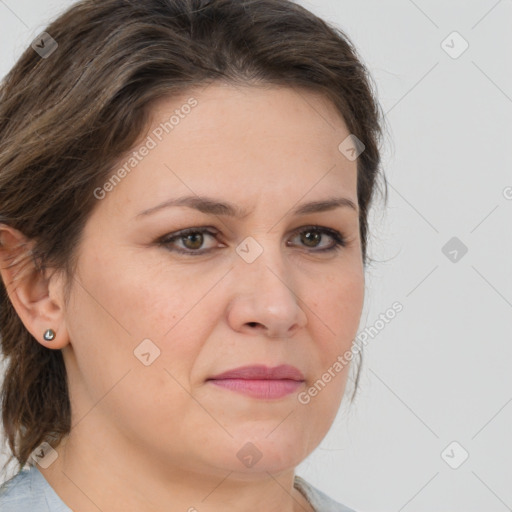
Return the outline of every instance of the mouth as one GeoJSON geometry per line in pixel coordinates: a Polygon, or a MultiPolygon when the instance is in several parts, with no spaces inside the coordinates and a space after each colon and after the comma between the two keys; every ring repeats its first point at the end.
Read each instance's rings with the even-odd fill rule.
{"type": "Polygon", "coordinates": [[[295,392],[302,386],[305,381],[304,375],[295,367],[288,365],[281,365],[273,368],[262,365],[255,365],[237,368],[227,371],[206,380],[220,388],[243,394],[260,399],[278,399],[295,392]]]}

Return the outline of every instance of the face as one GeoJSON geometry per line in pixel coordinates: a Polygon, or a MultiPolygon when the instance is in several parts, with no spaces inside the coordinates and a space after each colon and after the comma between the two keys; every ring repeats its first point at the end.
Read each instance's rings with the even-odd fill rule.
{"type": "MultiPolygon", "coordinates": [[[[169,467],[177,463],[182,470],[252,473],[277,472],[296,466],[319,444],[333,422],[345,389],[348,367],[332,372],[337,358],[350,348],[358,328],[364,297],[364,279],[357,205],[356,161],[347,160],[337,147],[350,133],[328,100],[311,93],[284,88],[239,87],[213,84],[202,90],[158,102],[152,111],[152,124],[136,146],[137,155],[126,167],[121,179],[97,192],[98,203],[86,225],[81,242],[77,270],[64,322],[71,342],[64,350],[75,420],[110,439],[169,467]],[[227,379],[212,379],[226,371],[249,366],[277,367],[285,364],[295,368],[295,372],[262,375],[255,373],[233,374],[227,379]],[[352,201],[356,208],[343,204],[319,211],[294,212],[307,204],[343,198],[352,201]],[[164,204],[187,196],[206,197],[216,203],[229,203],[234,211],[205,201],[178,205],[164,204]],[[306,391],[331,368],[331,378],[308,400],[304,399],[306,391]],[[171,128],[161,128],[178,109],[171,128]]],[[[128,163],[130,154],[113,171],[128,163]]]]}

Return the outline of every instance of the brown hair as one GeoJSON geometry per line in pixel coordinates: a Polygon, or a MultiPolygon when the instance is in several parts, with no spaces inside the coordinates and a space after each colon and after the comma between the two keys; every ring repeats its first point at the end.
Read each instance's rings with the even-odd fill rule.
{"type": "MultiPolygon", "coordinates": [[[[131,150],[149,121],[150,106],[158,99],[186,91],[192,87],[217,81],[244,84],[269,84],[301,88],[324,94],[341,114],[351,134],[363,141],[365,148],[357,160],[357,188],[363,261],[367,266],[367,218],[380,166],[381,109],[374,97],[371,78],[346,34],[289,0],[80,0],[45,29],[59,46],[44,58],[29,46],[0,85],[0,222],[17,229],[33,242],[31,257],[39,270],[54,269],[64,272],[69,293],[77,258],[76,251],[84,225],[98,201],[92,191],[103,184],[121,156],[131,150]]],[[[23,325],[8,297],[4,283],[0,281],[0,321],[1,347],[7,363],[2,390],[2,419],[10,450],[22,468],[33,450],[45,440],[55,446],[71,429],[71,414],[65,368],[60,350],[49,350],[36,341],[23,325]]]]}

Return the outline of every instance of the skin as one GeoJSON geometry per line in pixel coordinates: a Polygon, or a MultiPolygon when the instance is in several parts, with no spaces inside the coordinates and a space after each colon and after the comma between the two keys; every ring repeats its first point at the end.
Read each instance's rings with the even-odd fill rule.
{"type": "MultiPolygon", "coordinates": [[[[235,86],[217,83],[179,97],[161,99],[153,108],[151,124],[141,141],[193,95],[199,104],[97,205],[87,223],[78,250],[78,265],[68,305],[63,298],[64,276],[33,273],[31,279],[16,279],[15,271],[2,264],[2,276],[18,314],[35,339],[50,349],[62,349],[68,376],[72,410],[72,431],[57,448],[57,461],[40,471],[67,505],[76,511],[159,511],[168,510],[289,512],[313,509],[293,486],[294,470],[321,442],[335,419],[346,384],[348,365],[306,406],[296,396],[314,383],[351,345],[357,332],[364,299],[364,277],[357,205],[356,161],[347,160],[337,147],[350,133],[330,102],[317,94],[280,87],[235,86]],[[215,386],[205,380],[226,370],[250,364],[273,366],[286,363],[300,368],[306,379],[298,391],[279,399],[260,400],[215,386]],[[190,194],[206,195],[237,204],[250,212],[244,219],[208,214],[186,207],[171,207],[140,218],[136,215],[169,199],[190,194]],[[356,206],[298,216],[289,212],[298,205],[335,196],[350,198],[356,206]],[[346,237],[346,246],[331,252],[315,252],[334,243],[326,232],[311,243],[298,229],[312,224],[337,230],[346,237]],[[179,239],[165,246],[156,243],[161,237],[187,227],[214,227],[218,237],[204,235],[203,243],[179,239]],[[249,235],[257,241],[264,251],[250,264],[234,250],[249,235]],[[161,354],[147,367],[133,353],[143,339],[151,339],[161,354]],[[263,454],[253,467],[245,467],[236,454],[249,441],[263,454]],[[175,247],[191,251],[212,248],[210,253],[198,256],[181,255],[171,249],[175,247]],[[41,336],[49,326],[58,333],[50,343],[41,336]]],[[[11,255],[24,235],[2,225],[3,259],[11,255]]]]}

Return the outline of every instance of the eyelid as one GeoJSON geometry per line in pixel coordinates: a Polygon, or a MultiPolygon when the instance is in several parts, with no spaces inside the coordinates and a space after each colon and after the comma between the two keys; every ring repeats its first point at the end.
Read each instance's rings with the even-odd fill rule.
{"type": "MultiPolygon", "coordinates": [[[[344,248],[350,240],[341,232],[336,229],[321,225],[315,224],[299,226],[290,233],[292,237],[309,230],[313,231],[317,231],[329,236],[334,241],[334,245],[320,249],[303,247],[306,252],[311,253],[329,253],[344,248]]],[[[158,245],[166,247],[176,240],[189,234],[194,233],[207,234],[216,239],[220,232],[214,227],[210,226],[196,226],[182,229],[165,235],[157,240],[158,245]]],[[[187,255],[197,256],[211,253],[216,248],[194,250],[177,248],[169,249],[169,251],[187,255]]]]}
{"type": "Polygon", "coordinates": [[[305,252],[312,254],[324,254],[335,253],[347,246],[347,237],[341,232],[336,229],[321,225],[304,225],[292,231],[292,238],[299,235],[304,232],[311,231],[317,231],[321,233],[321,235],[327,235],[333,240],[332,244],[326,247],[320,248],[309,248],[306,246],[302,246],[305,252]]]}
{"type": "MultiPolygon", "coordinates": [[[[194,233],[198,233],[210,235],[214,238],[218,237],[219,231],[211,226],[199,226],[197,227],[192,227],[186,228],[173,232],[167,234],[157,240],[157,244],[164,246],[164,247],[170,244],[172,241],[177,240],[189,234],[194,233]]],[[[213,249],[191,251],[193,250],[184,250],[179,248],[174,250],[175,252],[187,254],[205,254],[213,249]]]]}

